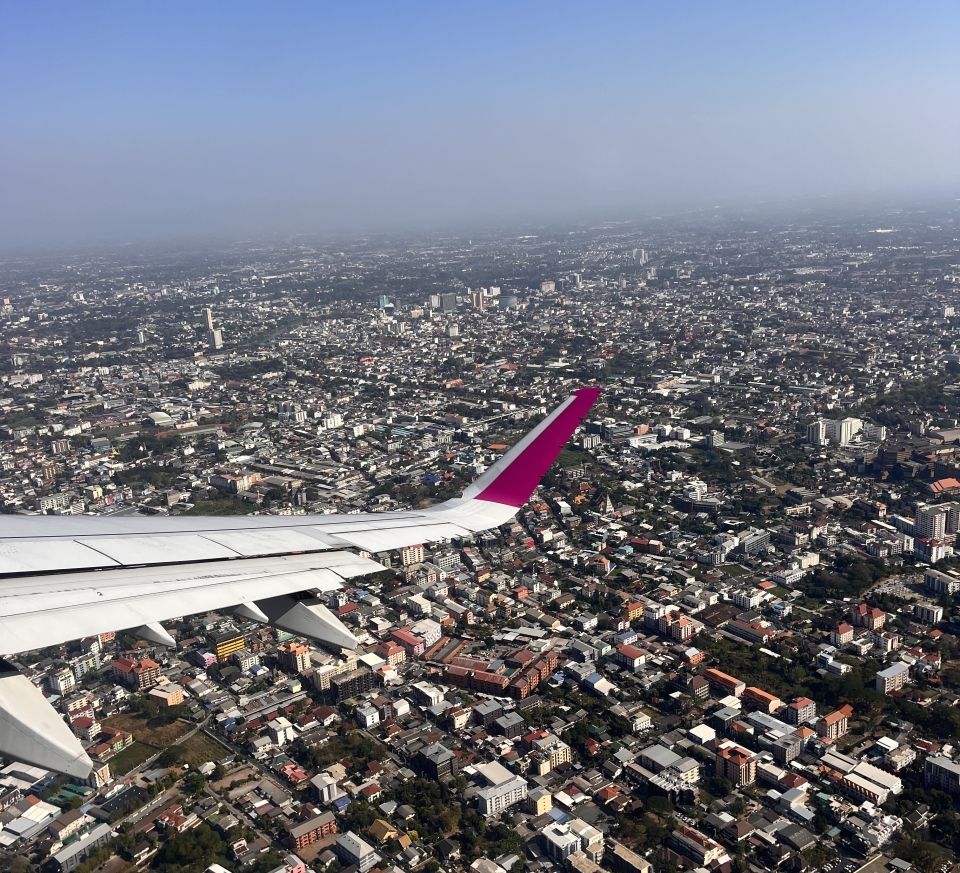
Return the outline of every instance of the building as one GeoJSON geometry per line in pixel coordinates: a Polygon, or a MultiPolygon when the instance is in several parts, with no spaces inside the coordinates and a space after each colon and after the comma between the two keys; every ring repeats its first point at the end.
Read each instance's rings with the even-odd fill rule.
{"type": "Polygon", "coordinates": [[[374,651],[378,656],[382,658],[391,666],[397,666],[406,660],[406,652],[401,646],[394,642],[390,641],[385,641],[377,646],[374,651]]]}
{"type": "Polygon", "coordinates": [[[646,653],[642,650],[630,645],[622,644],[617,647],[613,660],[632,671],[637,671],[644,665],[646,658],[646,653]]]}
{"type": "Polygon", "coordinates": [[[540,763],[539,774],[543,775],[560,766],[573,760],[572,750],[570,746],[553,733],[543,730],[529,735],[525,738],[525,743],[531,750],[531,756],[540,763]]]}
{"type": "Polygon", "coordinates": [[[496,719],[493,726],[496,733],[500,734],[509,739],[515,739],[521,737],[525,732],[527,728],[527,724],[521,715],[516,712],[508,712],[496,719]]]}
{"type": "Polygon", "coordinates": [[[681,854],[691,858],[699,867],[706,867],[721,859],[725,855],[725,851],[721,845],[696,829],[686,826],[682,826],[671,833],[670,842],[681,854]]]}
{"type": "Polygon", "coordinates": [[[491,762],[477,767],[476,771],[484,786],[477,792],[478,806],[481,814],[488,817],[496,815],[526,799],[528,791],[528,784],[524,779],[512,773],[502,765],[496,762],[491,762]]]}
{"type": "Polygon", "coordinates": [[[95,789],[100,789],[109,783],[113,778],[109,763],[103,763],[96,766],[96,763],[85,781],[88,786],[95,789]]]}
{"type": "Polygon", "coordinates": [[[865,603],[861,603],[852,609],[852,617],[854,625],[867,628],[873,631],[878,631],[882,629],[886,621],[886,613],[882,610],[878,608],[869,606],[865,603]]]}
{"type": "Polygon", "coordinates": [[[391,639],[403,648],[408,658],[417,658],[423,655],[426,649],[426,644],[423,639],[415,635],[405,628],[399,628],[391,632],[391,639]]]}
{"type": "Polygon", "coordinates": [[[924,782],[928,787],[935,788],[953,794],[960,794],[960,765],[944,755],[929,755],[924,763],[924,782]]]}
{"type": "Polygon", "coordinates": [[[960,592],[960,579],[956,576],[930,568],[924,571],[924,582],[929,591],[935,594],[942,594],[953,595],[960,592]]]}
{"type": "Polygon", "coordinates": [[[226,663],[234,653],[246,647],[246,638],[235,626],[229,625],[208,634],[208,641],[219,663],[226,663]]]}
{"type": "Polygon", "coordinates": [[[325,804],[330,804],[344,793],[340,789],[335,778],[328,773],[324,772],[313,777],[310,781],[313,791],[319,802],[325,804]]]}
{"type": "Polygon", "coordinates": [[[417,544],[404,547],[400,551],[401,565],[405,567],[415,564],[422,564],[425,559],[425,552],[423,544],[417,544]]]}
{"type": "MultiPolygon", "coordinates": [[[[242,648],[230,656],[232,661],[241,672],[246,672],[255,666],[260,665],[260,658],[258,654],[252,652],[246,648],[242,648]]],[[[216,657],[211,653],[212,664],[216,662],[216,657]]]]}
{"type": "Polygon", "coordinates": [[[441,781],[452,777],[458,772],[457,759],[453,752],[438,742],[421,748],[417,753],[414,759],[414,766],[419,772],[435,781],[441,781]]]}
{"type": "Polygon", "coordinates": [[[302,673],[310,667],[310,649],[305,645],[290,641],[278,647],[277,652],[279,665],[284,671],[292,673],[302,673]]]}
{"type": "Polygon", "coordinates": [[[363,668],[359,668],[335,677],[330,680],[330,692],[337,703],[362,694],[377,687],[378,683],[377,676],[373,671],[363,668]]]}
{"type": "Polygon", "coordinates": [[[571,831],[568,825],[557,822],[553,822],[540,831],[541,841],[548,856],[555,861],[562,864],[575,853],[580,851],[580,838],[571,831]]]}
{"type": "Polygon", "coordinates": [[[608,868],[616,873],[653,873],[652,864],[640,855],[623,845],[613,840],[609,840],[606,847],[604,861],[608,868]]]}
{"type": "Polygon", "coordinates": [[[786,707],[786,721],[792,725],[801,725],[812,721],[816,719],[816,702],[806,697],[798,697],[786,707]]]}
{"type": "Polygon", "coordinates": [[[360,873],[366,873],[378,863],[380,858],[372,846],[352,831],[338,835],[334,844],[334,851],[338,858],[344,866],[356,866],[360,873]]]}
{"type": "Polygon", "coordinates": [[[170,707],[182,705],[185,699],[183,688],[179,685],[169,682],[152,688],[148,694],[149,699],[164,707],[170,707]]]}
{"type": "Polygon", "coordinates": [[[63,667],[49,674],[48,679],[51,689],[58,694],[63,695],[71,693],[77,686],[76,677],[73,671],[67,667],[63,667]]]}
{"type": "Polygon", "coordinates": [[[860,432],[862,428],[862,420],[849,417],[841,420],[825,420],[825,431],[826,439],[832,444],[843,447],[849,444],[853,436],[860,432]]]}
{"type": "Polygon", "coordinates": [[[853,641],[855,633],[854,627],[850,624],[846,622],[841,622],[831,633],[831,643],[836,646],[843,646],[853,641]]]}
{"type": "Polygon", "coordinates": [[[137,660],[125,658],[119,658],[112,662],[112,674],[115,680],[133,690],[140,691],[158,684],[160,673],[159,664],[148,658],[137,660]]]}
{"type": "Polygon", "coordinates": [[[281,747],[294,739],[295,734],[293,726],[289,720],[283,716],[280,716],[268,722],[267,727],[274,745],[281,747]]]}
{"type": "Polygon", "coordinates": [[[775,739],[771,747],[771,750],[775,761],[782,766],[787,766],[790,762],[798,757],[802,751],[803,741],[799,732],[792,732],[775,739]]]}
{"type": "Polygon", "coordinates": [[[296,849],[301,849],[329,835],[337,832],[337,825],[336,820],[332,812],[325,812],[320,815],[291,827],[288,832],[289,841],[296,849]]]}
{"type": "Polygon", "coordinates": [[[826,422],[822,419],[818,419],[807,426],[806,433],[806,441],[814,445],[819,446],[827,445],[827,437],[826,422]]]}
{"type": "Polygon", "coordinates": [[[109,824],[101,823],[92,828],[83,839],[75,841],[55,854],[52,859],[52,867],[61,873],[68,873],[81,865],[87,857],[93,853],[96,849],[108,843],[112,838],[112,830],[109,824]]]}
{"type": "Polygon", "coordinates": [[[537,787],[529,791],[525,804],[526,810],[535,816],[543,815],[549,812],[553,807],[552,795],[548,790],[542,787],[537,787]]]}
{"type": "Polygon", "coordinates": [[[947,527],[950,514],[950,504],[931,505],[922,503],[917,505],[915,512],[914,525],[914,535],[918,538],[938,540],[944,540],[948,532],[947,527]]]}
{"type": "Polygon", "coordinates": [[[713,687],[718,689],[725,694],[731,694],[737,697],[742,696],[746,689],[746,685],[743,681],[729,675],[713,668],[707,668],[702,674],[713,687]]]}
{"type": "Polygon", "coordinates": [[[836,710],[821,717],[816,724],[816,730],[818,735],[834,741],[845,735],[848,729],[848,721],[853,712],[852,707],[848,704],[844,704],[836,710]]]}
{"type": "Polygon", "coordinates": [[[580,839],[580,850],[589,860],[595,864],[599,863],[603,858],[604,850],[604,838],[602,832],[580,818],[573,818],[567,822],[567,827],[580,839]]]}
{"type": "MultiPolygon", "coordinates": [[[[900,779],[884,770],[865,762],[857,762],[854,767],[843,774],[840,781],[841,787],[847,792],[861,801],[865,800],[878,805],[885,803],[891,794],[899,794],[902,790],[902,783],[900,779]]],[[[824,759],[828,763],[838,756],[827,755],[824,759]]]]}
{"type": "Polygon", "coordinates": [[[944,610],[941,606],[928,603],[919,602],[914,604],[913,609],[913,614],[917,621],[926,624],[934,625],[940,623],[943,619],[944,610]]]}
{"type": "Polygon", "coordinates": [[[886,694],[899,690],[907,684],[909,677],[909,667],[905,662],[899,661],[889,667],[877,672],[875,680],[876,690],[881,693],[886,694]]]}
{"type": "Polygon", "coordinates": [[[773,713],[782,707],[782,701],[777,697],[759,688],[751,686],[746,688],[743,695],[743,701],[745,706],[749,705],[769,713],[773,713]]]}
{"type": "Polygon", "coordinates": [[[756,781],[757,756],[750,751],[727,740],[718,750],[716,756],[716,772],[719,777],[726,779],[737,787],[751,784],[756,781]]]}
{"type": "Polygon", "coordinates": [[[380,710],[370,704],[365,706],[358,707],[355,713],[356,720],[359,726],[365,729],[370,729],[380,724],[381,720],[380,710]]]}

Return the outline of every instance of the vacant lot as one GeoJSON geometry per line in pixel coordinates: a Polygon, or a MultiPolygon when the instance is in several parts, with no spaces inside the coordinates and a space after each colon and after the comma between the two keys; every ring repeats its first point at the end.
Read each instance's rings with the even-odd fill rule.
{"type": "Polygon", "coordinates": [[[252,766],[242,766],[227,774],[223,779],[212,783],[212,787],[218,791],[222,791],[226,789],[233,783],[247,783],[255,779],[259,774],[257,769],[252,766]]]}
{"type": "Polygon", "coordinates": [[[231,751],[199,731],[194,735],[170,747],[177,755],[179,761],[192,767],[197,767],[209,761],[216,762],[228,756],[233,755],[231,751]]]}
{"type": "Polygon", "coordinates": [[[159,720],[149,721],[141,715],[130,713],[125,713],[110,717],[104,720],[104,725],[131,733],[136,741],[153,746],[160,751],[191,730],[191,725],[184,721],[178,720],[166,724],[159,720]]]}
{"type": "Polygon", "coordinates": [[[111,771],[114,776],[123,776],[159,752],[158,748],[135,741],[133,744],[119,753],[109,760],[111,771]]]}

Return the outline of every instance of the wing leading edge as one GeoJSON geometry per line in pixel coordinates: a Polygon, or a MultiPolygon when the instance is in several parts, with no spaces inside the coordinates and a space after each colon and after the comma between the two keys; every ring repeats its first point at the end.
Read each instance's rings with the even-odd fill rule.
{"type": "MultiPolygon", "coordinates": [[[[353,548],[372,553],[467,536],[507,523],[525,503],[601,393],[599,388],[579,388],[464,491],[462,496],[422,510],[342,515],[147,518],[143,517],[9,516],[0,518],[0,654],[12,655],[103,632],[131,628],[157,643],[169,638],[158,622],[198,612],[229,610],[344,649],[357,645],[354,636],[319,601],[303,593],[335,590],[346,579],[378,571],[381,565],[353,552],[353,548]]],[[[0,669],[0,753],[83,778],[93,765],[60,717],[38,717],[43,695],[25,693],[25,677],[0,669]]]]}

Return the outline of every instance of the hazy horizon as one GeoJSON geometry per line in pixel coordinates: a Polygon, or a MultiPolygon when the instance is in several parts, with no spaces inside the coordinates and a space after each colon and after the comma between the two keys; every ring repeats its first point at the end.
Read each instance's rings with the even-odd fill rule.
{"type": "Polygon", "coordinates": [[[954,196],[960,192],[959,60],[953,44],[960,20],[956,4],[814,3],[784,9],[750,1],[730,6],[694,3],[668,9],[649,3],[395,4],[369,2],[342,8],[311,4],[93,5],[8,3],[0,13],[0,65],[7,85],[0,97],[6,133],[0,142],[0,249],[198,237],[356,232],[625,218],[723,204],[895,195],[954,196]]]}

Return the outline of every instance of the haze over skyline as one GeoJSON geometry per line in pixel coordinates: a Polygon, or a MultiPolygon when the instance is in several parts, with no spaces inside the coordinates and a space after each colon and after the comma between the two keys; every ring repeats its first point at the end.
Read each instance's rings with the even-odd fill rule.
{"type": "Polygon", "coordinates": [[[331,6],[315,4],[6,4],[0,14],[0,69],[7,85],[0,94],[5,133],[0,142],[0,248],[209,235],[295,233],[598,218],[723,203],[884,193],[955,195],[958,187],[960,61],[954,46],[960,12],[955,3],[733,4],[574,3],[370,4],[331,6]]]}

